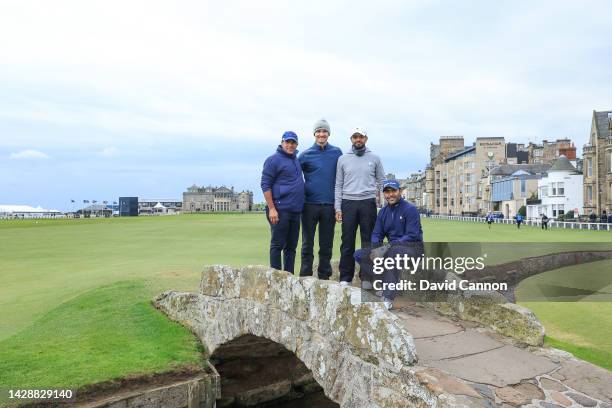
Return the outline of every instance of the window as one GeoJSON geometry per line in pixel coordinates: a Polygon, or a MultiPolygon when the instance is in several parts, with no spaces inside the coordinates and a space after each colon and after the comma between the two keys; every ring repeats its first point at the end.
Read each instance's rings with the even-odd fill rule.
{"type": "Polygon", "coordinates": [[[593,173],[593,167],[592,158],[588,158],[590,159],[587,159],[587,177],[592,177],[593,173]]]}
{"type": "Polygon", "coordinates": [[[590,205],[592,203],[593,197],[593,187],[589,185],[588,187],[587,185],[587,201],[590,205]]]}
{"type": "Polygon", "coordinates": [[[552,183],[551,184],[551,196],[563,196],[564,194],[564,183],[562,182],[554,182],[552,183]]]}
{"type": "Polygon", "coordinates": [[[524,197],[526,192],[526,181],[525,179],[521,179],[521,197],[524,197]]]}
{"type": "Polygon", "coordinates": [[[557,204],[559,205],[553,204],[552,207],[552,211],[553,217],[555,217],[562,216],[564,213],[564,205],[562,204],[557,204]]]}
{"type": "Polygon", "coordinates": [[[540,187],[540,198],[547,197],[548,195],[548,186],[545,185],[545,186],[540,187]]]}

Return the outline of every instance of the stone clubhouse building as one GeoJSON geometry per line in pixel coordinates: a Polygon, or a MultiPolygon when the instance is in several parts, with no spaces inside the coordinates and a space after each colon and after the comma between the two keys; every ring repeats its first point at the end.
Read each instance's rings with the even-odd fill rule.
{"type": "Polygon", "coordinates": [[[244,212],[253,210],[253,192],[247,190],[240,192],[235,192],[233,187],[229,188],[225,186],[216,187],[208,186],[198,186],[194,184],[183,193],[183,205],[182,203],[183,212],[189,212],[193,213],[200,212],[244,212]]]}

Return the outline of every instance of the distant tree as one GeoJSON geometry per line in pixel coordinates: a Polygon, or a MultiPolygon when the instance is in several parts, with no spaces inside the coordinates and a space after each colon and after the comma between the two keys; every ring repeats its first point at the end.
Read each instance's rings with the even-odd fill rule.
{"type": "Polygon", "coordinates": [[[526,206],[521,206],[518,211],[518,214],[523,215],[521,216],[526,217],[526,206]]]}

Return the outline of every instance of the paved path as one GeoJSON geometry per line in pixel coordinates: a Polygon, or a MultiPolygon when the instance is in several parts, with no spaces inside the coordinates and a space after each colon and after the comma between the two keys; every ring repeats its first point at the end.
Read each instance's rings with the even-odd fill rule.
{"type": "Polygon", "coordinates": [[[446,392],[455,395],[457,400],[469,406],[500,407],[522,406],[545,408],[568,407],[585,407],[612,408],[612,372],[574,358],[568,353],[553,349],[533,347],[526,348],[509,339],[473,323],[451,319],[414,304],[397,302],[394,312],[408,331],[413,335],[419,356],[418,377],[436,392],[446,392]]]}

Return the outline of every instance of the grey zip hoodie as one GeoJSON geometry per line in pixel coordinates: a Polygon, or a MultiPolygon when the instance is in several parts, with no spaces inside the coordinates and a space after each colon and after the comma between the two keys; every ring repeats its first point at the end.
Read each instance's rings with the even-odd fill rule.
{"type": "Polygon", "coordinates": [[[347,152],[340,156],[337,163],[335,190],[335,201],[334,206],[336,211],[341,211],[341,203],[343,199],[350,200],[361,200],[375,198],[382,185],[384,178],[384,170],[379,157],[366,148],[365,152],[362,156],[358,156],[352,151],[347,152]]]}

